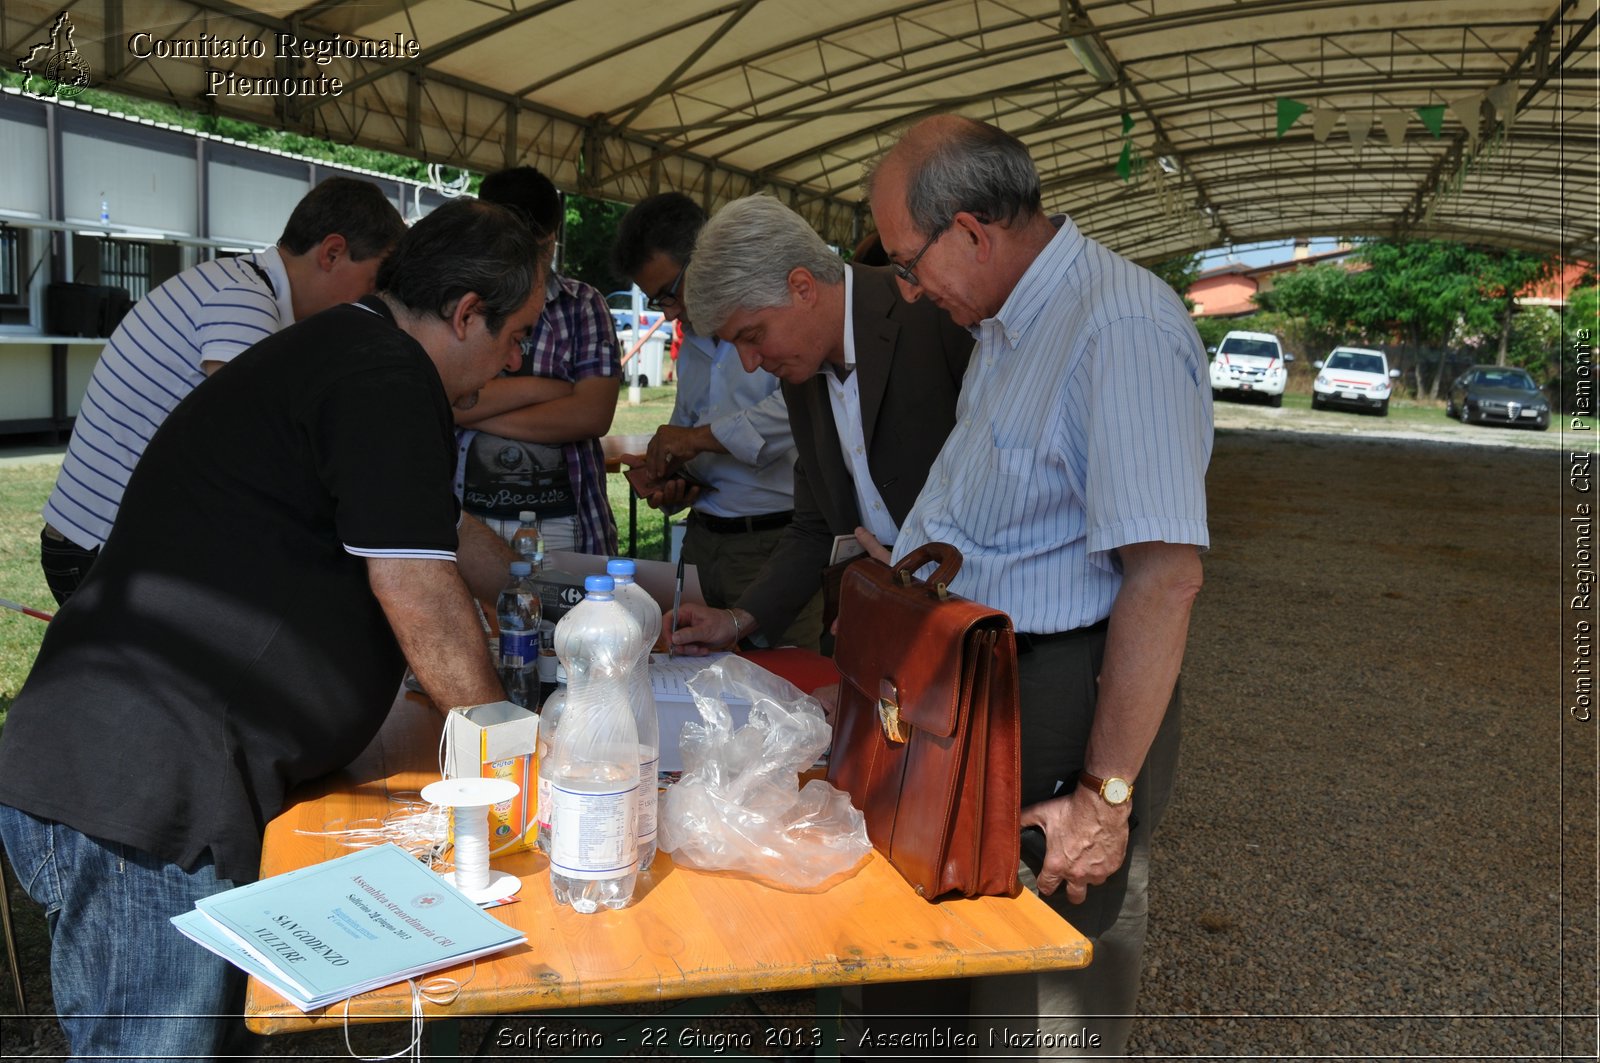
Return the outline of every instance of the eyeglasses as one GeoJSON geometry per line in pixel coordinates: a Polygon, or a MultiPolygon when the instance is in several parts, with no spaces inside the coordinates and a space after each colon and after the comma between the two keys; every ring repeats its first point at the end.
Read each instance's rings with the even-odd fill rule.
{"type": "Polygon", "coordinates": [[[922,258],[933,245],[950,227],[952,223],[947,221],[932,234],[912,259],[907,264],[890,263],[890,267],[897,277],[911,285],[920,287],[921,283],[915,272],[915,268],[922,258]]]}
{"type": "Polygon", "coordinates": [[[673,281],[664,289],[647,299],[646,305],[650,310],[663,311],[671,309],[679,305],[680,301],[677,294],[681,287],[687,267],[685,267],[680,269],[673,281]]]}

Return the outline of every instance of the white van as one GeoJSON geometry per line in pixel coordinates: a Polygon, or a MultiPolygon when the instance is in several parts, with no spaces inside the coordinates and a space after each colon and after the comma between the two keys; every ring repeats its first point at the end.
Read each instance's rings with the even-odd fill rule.
{"type": "Polygon", "coordinates": [[[1230,392],[1242,397],[1252,394],[1264,395],[1271,406],[1280,408],[1287,381],[1287,362],[1293,360],[1293,356],[1284,353],[1280,342],[1274,334],[1244,331],[1229,331],[1214,352],[1215,356],[1210,366],[1210,379],[1214,396],[1219,397],[1230,392]]]}

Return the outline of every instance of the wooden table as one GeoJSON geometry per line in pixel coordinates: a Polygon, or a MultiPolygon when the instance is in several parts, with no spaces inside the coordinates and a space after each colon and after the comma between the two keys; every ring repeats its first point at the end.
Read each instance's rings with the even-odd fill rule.
{"type": "MultiPolygon", "coordinates": [[[[903,981],[1081,967],[1090,962],[1091,944],[1033,895],[927,903],[875,852],[855,876],[821,894],[791,894],[733,876],[678,868],[662,853],[628,909],[585,916],[553,903],[544,856],[526,852],[493,863],[526,879],[518,901],[490,912],[525,933],[529,943],[479,961],[470,981],[448,1008],[424,1004],[427,1019],[612,1005],[886,981],[903,981]]],[[[276,874],[347,853],[335,839],[295,834],[296,830],[322,831],[348,820],[380,817],[394,808],[391,796],[435,781],[440,715],[414,694],[398,699],[382,732],[354,764],[319,783],[268,826],[261,874],[276,874]]],[[[252,978],[246,1004],[247,1025],[256,1032],[272,1034],[338,1026],[343,1020],[343,1004],[306,1015],[252,978]]],[[[350,1003],[350,1022],[398,1021],[410,1015],[410,992],[404,983],[361,995],[350,1003]]],[[[465,979],[469,964],[439,972],[465,979]]]]}
{"type": "MultiPolygon", "coordinates": [[[[644,455],[654,434],[625,434],[600,437],[607,475],[622,472],[622,454],[644,455]]],[[[630,521],[628,557],[637,558],[638,522],[637,508],[638,497],[629,485],[627,489],[630,521]]],[[[663,559],[669,558],[671,541],[669,517],[663,513],[663,559]]]]}

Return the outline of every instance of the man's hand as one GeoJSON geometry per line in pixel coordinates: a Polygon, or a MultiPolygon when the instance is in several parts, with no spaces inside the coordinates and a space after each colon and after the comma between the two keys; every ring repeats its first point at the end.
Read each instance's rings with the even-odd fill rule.
{"type": "Polygon", "coordinates": [[[886,564],[891,562],[891,552],[879,543],[875,536],[863,526],[858,526],[854,532],[855,538],[869,556],[886,564]]]}
{"type": "MultiPolygon", "coordinates": [[[[737,632],[730,610],[686,602],[679,605],[677,630],[671,634],[672,652],[686,656],[700,656],[731,648],[736,637],[743,638],[752,633],[756,626],[753,617],[741,610],[737,632]]],[[[672,631],[672,617],[669,611],[663,618],[664,631],[672,631]]]]}
{"type": "Polygon", "coordinates": [[[634,490],[651,508],[669,513],[675,512],[692,504],[700,495],[701,487],[689,485],[682,477],[671,475],[659,479],[651,476],[645,456],[632,454],[621,454],[618,460],[630,466],[627,475],[628,482],[634,490]]]}
{"type": "Polygon", "coordinates": [[[840,684],[834,683],[813,690],[812,695],[821,705],[826,721],[832,726],[835,721],[835,715],[837,711],[840,688],[840,684]]]}
{"type": "Polygon", "coordinates": [[[706,452],[727,452],[707,425],[692,428],[672,425],[663,425],[658,427],[648,446],[646,456],[646,468],[651,478],[659,481],[699,454],[706,452]]]}
{"type": "Polygon", "coordinates": [[[1021,826],[1042,828],[1046,839],[1046,856],[1037,878],[1040,895],[1048,895],[1065,883],[1067,901],[1076,904],[1084,902],[1088,886],[1105,882],[1123,863],[1128,842],[1131,802],[1112,807],[1086,787],[1081,786],[1070,794],[1040,802],[1022,809],[1021,826]]]}

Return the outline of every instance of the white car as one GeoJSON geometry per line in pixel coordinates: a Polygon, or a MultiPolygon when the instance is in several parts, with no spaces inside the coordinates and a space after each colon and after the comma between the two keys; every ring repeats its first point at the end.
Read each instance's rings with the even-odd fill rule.
{"type": "Polygon", "coordinates": [[[1319,371],[1313,383],[1312,408],[1321,409],[1331,405],[1374,410],[1381,416],[1386,416],[1392,391],[1391,381],[1401,376],[1399,370],[1388,368],[1385,354],[1377,350],[1342,346],[1334,349],[1326,359],[1313,363],[1319,371]]]}
{"type": "Polygon", "coordinates": [[[1285,354],[1277,337],[1273,334],[1243,331],[1231,331],[1225,335],[1210,366],[1210,379],[1214,397],[1230,392],[1242,397],[1252,394],[1264,395],[1271,406],[1280,407],[1287,381],[1287,362],[1293,360],[1293,355],[1285,354]]]}

